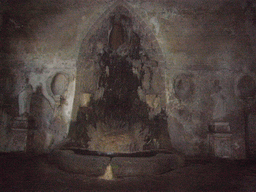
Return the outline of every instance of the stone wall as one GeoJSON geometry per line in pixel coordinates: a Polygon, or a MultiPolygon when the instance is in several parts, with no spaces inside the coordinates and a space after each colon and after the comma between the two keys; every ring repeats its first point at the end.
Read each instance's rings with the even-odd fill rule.
{"type": "MultiPolygon", "coordinates": [[[[8,115],[13,118],[18,116],[18,97],[26,78],[29,78],[29,83],[33,88],[34,95],[31,101],[31,116],[37,121],[37,127],[33,134],[36,141],[35,147],[43,151],[57,145],[66,137],[72,117],[74,122],[76,114],[72,114],[75,93],[78,56],[82,43],[104,15],[110,13],[116,6],[121,5],[127,8],[134,16],[138,17],[152,37],[159,46],[161,56],[161,75],[164,80],[165,90],[163,94],[168,118],[168,127],[173,147],[189,156],[207,156],[209,151],[207,135],[211,124],[215,122],[229,122],[232,135],[231,148],[233,158],[245,158],[245,129],[247,125],[247,114],[253,113],[255,73],[254,61],[255,57],[255,4],[242,1],[222,1],[218,0],[204,1],[199,0],[191,1],[152,1],[136,1],[132,0],[120,1],[109,0],[85,1],[68,1],[60,0],[49,3],[48,1],[39,1],[16,2],[6,1],[4,5],[5,9],[0,11],[2,28],[2,63],[10,68],[14,87],[10,96],[11,100],[5,110],[8,115]],[[65,101],[60,102],[58,95],[53,94],[51,87],[54,76],[59,73],[63,74],[68,82],[61,96],[65,101]],[[41,104],[36,103],[34,98],[41,98],[41,104]]],[[[254,118],[252,114],[249,119],[250,129],[254,130],[252,123],[254,118]]],[[[2,133],[8,138],[8,127],[7,131],[2,133]]]]}

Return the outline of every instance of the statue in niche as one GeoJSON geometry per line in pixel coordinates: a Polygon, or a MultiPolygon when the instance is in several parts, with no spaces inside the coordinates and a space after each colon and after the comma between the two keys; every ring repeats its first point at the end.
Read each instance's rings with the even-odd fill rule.
{"type": "Polygon", "coordinates": [[[30,107],[31,99],[33,91],[33,89],[31,85],[29,83],[29,79],[27,78],[26,77],[25,84],[20,92],[18,97],[19,109],[19,116],[22,117],[28,117],[28,116],[30,112],[30,107]]]}
{"type": "Polygon", "coordinates": [[[112,50],[112,51],[120,56],[129,56],[133,59],[139,59],[140,41],[139,35],[135,33],[132,29],[132,22],[130,18],[126,16],[121,14],[118,14],[110,18],[111,26],[111,30],[109,38],[109,46],[112,50]]]}
{"type": "Polygon", "coordinates": [[[227,108],[226,99],[222,93],[222,91],[221,93],[222,88],[219,84],[219,80],[215,80],[214,83],[213,88],[214,92],[211,96],[214,102],[213,116],[213,120],[220,120],[224,117],[226,116],[227,112],[227,108]]]}
{"type": "Polygon", "coordinates": [[[121,21],[120,15],[115,16],[117,17],[112,17],[111,20],[112,28],[109,39],[109,44],[112,49],[116,50],[125,42],[126,36],[124,28],[122,25],[120,19],[121,21]]]}

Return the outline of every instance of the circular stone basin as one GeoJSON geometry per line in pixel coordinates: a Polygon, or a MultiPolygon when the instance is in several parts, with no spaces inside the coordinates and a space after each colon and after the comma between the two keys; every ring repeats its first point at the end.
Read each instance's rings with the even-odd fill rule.
{"type": "Polygon", "coordinates": [[[71,149],[67,150],[56,150],[49,154],[49,160],[57,165],[61,169],[68,172],[84,174],[88,176],[100,176],[104,175],[106,169],[109,164],[111,166],[114,177],[140,176],[161,174],[183,166],[185,160],[179,155],[174,153],[162,151],[150,151],[131,153],[103,153],[94,151],[90,151],[82,149],[71,149]]]}

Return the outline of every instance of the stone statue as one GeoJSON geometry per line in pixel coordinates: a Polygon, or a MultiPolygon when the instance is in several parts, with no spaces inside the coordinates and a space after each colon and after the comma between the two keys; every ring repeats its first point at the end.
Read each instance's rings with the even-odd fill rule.
{"type": "Polygon", "coordinates": [[[213,90],[214,88],[214,92],[211,96],[214,102],[213,116],[213,120],[221,120],[221,118],[225,117],[227,113],[226,99],[225,98],[221,92],[222,87],[220,85],[219,87],[219,82],[217,79],[214,83],[213,90]]]}
{"type": "Polygon", "coordinates": [[[29,115],[30,111],[31,95],[32,97],[33,90],[32,86],[29,83],[29,79],[27,78],[26,77],[25,84],[22,89],[20,93],[19,94],[18,98],[19,108],[19,116],[27,117],[29,115]]]}

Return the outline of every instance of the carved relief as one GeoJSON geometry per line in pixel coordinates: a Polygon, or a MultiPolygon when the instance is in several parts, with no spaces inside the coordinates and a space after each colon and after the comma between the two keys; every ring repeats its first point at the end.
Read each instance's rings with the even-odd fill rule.
{"type": "Polygon", "coordinates": [[[180,100],[183,101],[187,101],[192,99],[194,93],[195,85],[192,78],[192,75],[188,74],[180,74],[175,78],[174,85],[175,96],[180,100]]]}
{"type": "Polygon", "coordinates": [[[255,99],[256,91],[256,84],[255,79],[252,75],[246,74],[242,74],[244,75],[239,76],[236,81],[235,90],[237,96],[242,100],[246,102],[251,101],[253,101],[255,99]]]}
{"type": "Polygon", "coordinates": [[[65,97],[65,92],[67,91],[70,80],[70,76],[67,74],[63,72],[58,72],[58,71],[56,72],[48,78],[45,86],[47,91],[45,94],[46,98],[48,98],[53,108],[54,106],[55,105],[61,105],[61,102],[64,102],[66,95],[65,97]]]}
{"type": "Polygon", "coordinates": [[[53,77],[51,85],[51,89],[52,93],[56,96],[57,95],[62,95],[65,91],[67,89],[68,81],[67,77],[64,74],[60,73],[55,73],[57,74],[53,77]]]}

